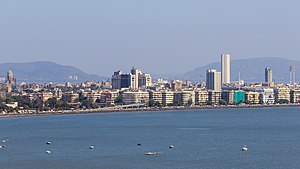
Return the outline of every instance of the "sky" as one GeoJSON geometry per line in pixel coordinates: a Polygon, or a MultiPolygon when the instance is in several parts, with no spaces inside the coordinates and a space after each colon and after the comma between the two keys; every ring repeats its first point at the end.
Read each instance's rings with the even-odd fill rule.
{"type": "Polygon", "coordinates": [[[299,46],[300,42],[300,1],[294,0],[253,0],[249,1],[233,0],[43,0],[0,0],[0,63],[13,62],[52,61],[60,64],[76,66],[86,72],[107,76],[111,76],[113,72],[120,69],[127,73],[133,65],[146,73],[161,74],[181,74],[212,62],[219,61],[221,53],[230,53],[232,59],[240,59],[258,57],[280,57],[300,60],[299,46]]]}

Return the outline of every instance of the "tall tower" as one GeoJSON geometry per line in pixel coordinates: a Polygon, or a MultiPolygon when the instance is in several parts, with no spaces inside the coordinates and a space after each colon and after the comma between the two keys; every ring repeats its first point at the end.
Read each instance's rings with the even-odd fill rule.
{"type": "Polygon", "coordinates": [[[296,65],[292,65],[289,67],[290,75],[290,83],[291,85],[295,85],[296,83],[296,65]]]}
{"type": "Polygon", "coordinates": [[[266,67],[265,70],[265,82],[271,83],[272,81],[273,83],[272,76],[272,69],[268,67],[266,67]]]}
{"type": "Polygon", "coordinates": [[[140,71],[134,67],[132,67],[131,72],[131,88],[134,89],[138,89],[139,87],[139,75],[140,71]]]}
{"type": "Polygon", "coordinates": [[[221,72],[218,72],[214,69],[210,69],[206,71],[206,88],[209,90],[221,91],[221,72]]]}
{"type": "Polygon", "coordinates": [[[10,69],[7,73],[6,83],[7,91],[7,92],[11,92],[15,87],[16,89],[16,80],[12,71],[10,69]]]}
{"type": "Polygon", "coordinates": [[[230,83],[230,54],[222,54],[221,57],[221,68],[222,80],[222,84],[230,83]]]}

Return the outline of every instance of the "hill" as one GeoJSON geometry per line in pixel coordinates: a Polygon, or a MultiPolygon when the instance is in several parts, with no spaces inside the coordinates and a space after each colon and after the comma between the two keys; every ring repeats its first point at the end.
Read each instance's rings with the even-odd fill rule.
{"type": "MultiPolygon", "coordinates": [[[[273,81],[277,82],[281,82],[288,83],[290,75],[289,74],[289,65],[295,65],[298,69],[300,66],[300,61],[286,59],[284,58],[265,57],[263,58],[253,58],[249,59],[231,60],[231,81],[238,81],[238,70],[241,65],[241,79],[247,82],[264,82],[264,71],[265,67],[270,67],[273,71],[273,81]]],[[[170,79],[177,79],[197,81],[205,81],[205,73],[207,69],[216,68],[219,72],[221,69],[221,62],[216,62],[197,68],[184,74],[171,77],[170,79]]],[[[296,74],[296,80],[300,78],[300,73],[296,74]]]]}
{"type": "Polygon", "coordinates": [[[68,82],[66,81],[77,83],[75,82],[94,81],[101,81],[106,80],[109,78],[91,74],[86,73],[75,67],[62,65],[52,62],[42,61],[38,61],[40,62],[17,63],[4,63],[0,64],[0,68],[1,76],[2,76],[6,77],[6,73],[8,70],[12,70],[18,82],[35,83],[47,83],[51,82],[56,83],[63,83],[68,82]],[[73,77],[78,77],[77,80],[73,77]]]}

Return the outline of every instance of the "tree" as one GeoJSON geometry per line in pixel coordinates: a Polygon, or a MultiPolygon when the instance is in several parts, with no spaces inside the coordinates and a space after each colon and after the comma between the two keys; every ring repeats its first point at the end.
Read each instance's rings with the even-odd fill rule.
{"type": "Polygon", "coordinates": [[[225,100],[221,99],[219,101],[220,106],[221,105],[227,105],[227,102],[225,100]]]}
{"type": "Polygon", "coordinates": [[[123,98],[121,94],[120,95],[119,94],[115,100],[115,103],[118,104],[124,103],[123,102],[123,98]]]}
{"type": "Polygon", "coordinates": [[[46,106],[51,108],[52,109],[56,107],[57,103],[57,99],[55,98],[49,98],[45,103],[46,106]]]}

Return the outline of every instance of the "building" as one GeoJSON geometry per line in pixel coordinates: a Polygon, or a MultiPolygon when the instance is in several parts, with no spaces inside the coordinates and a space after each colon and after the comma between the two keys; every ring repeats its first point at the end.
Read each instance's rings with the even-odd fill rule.
{"type": "Polygon", "coordinates": [[[257,92],[252,91],[249,91],[245,92],[245,103],[250,104],[259,104],[259,93],[257,92]]]}
{"type": "Polygon", "coordinates": [[[50,99],[51,98],[53,98],[53,96],[52,92],[48,91],[45,91],[41,93],[41,98],[43,102],[44,102],[50,99]]]}
{"type": "Polygon", "coordinates": [[[300,89],[292,89],[290,92],[291,100],[290,98],[291,103],[300,103],[300,89]]]}
{"type": "Polygon", "coordinates": [[[230,82],[230,54],[222,54],[221,57],[221,75],[222,73],[221,78],[222,84],[229,84],[230,82]]]}
{"type": "Polygon", "coordinates": [[[258,90],[259,94],[259,100],[261,101],[258,101],[262,104],[274,104],[275,102],[274,90],[270,88],[266,88],[258,90]]]}
{"type": "Polygon", "coordinates": [[[290,83],[291,85],[295,85],[296,83],[296,65],[290,65],[289,69],[290,75],[290,83]]]}
{"type": "Polygon", "coordinates": [[[195,104],[198,105],[206,105],[208,102],[208,91],[206,90],[197,90],[195,93],[195,104]]]}
{"type": "Polygon", "coordinates": [[[114,75],[112,75],[112,80],[111,78],[112,84],[112,89],[116,89],[129,88],[137,90],[141,87],[147,87],[152,86],[152,78],[150,74],[143,74],[140,70],[133,67],[132,68],[129,74],[123,74],[121,70],[114,72],[114,75]]]}
{"type": "Polygon", "coordinates": [[[195,92],[193,91],[182,91],[181,94],[182,104],[185,106],[191,106],[195,105],[195,92]]]}
{"type": "Polygon", "coordinates": [[[148,87],[152,86],[152,78],[150,74],[144,74],[140,73],[138,79],[139,77],[138,84],[139,82],[139,87],[148,87]]]}
{"type": "Polygon", "coordinates": [[[128,92],[124,92],[122,93],[123,103],[126,104],[143,104],[148,105],[149,101],[149,92],[137,91],[138,92],[126,91],[128,92]]]}
{"type": "Polygon", "coordinates": [[[174,93],[171,91],[163,91],[162,94],[162,104],[165,106],[173,105],[174,103],[174,93]]]}
{"type": "Polygon", "coordinates": [[[290,88],[284,87],[278,87],[276,88],[275,89],[275,102],[278,103],[290,103],[291,97],[291,95],[290,88]]]}
{"type": "Polygon", "coordinates": [[[65,92],[67,93],[63,93],[62,98],[62,100],[67,102],[70,103],[74,102],[75,100],[79,98],[79,94],[77,93],[69,92],[65,92]]]}
{"type": "Polygon", "coordinates": [[[151,91],[153,90],[149,91],[149,94],[150,100],[153,100],[155,104],[156,103],[163,104],[162,97],[162,92],[158,91],[151,91]]]}
{"type": "Polygon", "coordinates": [[[234,94],[234,104],[240,104],[245,102],[245,92],[243,91],[235,91],[234,94]]]}
{"type": "Polygon", "coordinates": [[[270,83],[274,82],[273,81],[272,76],[273,76],[272,71],[272,69],[268,67],[266,67],[265,70],[265,82],[270,83]]]}
{"type": "Polygon", "coordinates": [[[208,102],[212,104],[212,105],[219,104],[219,102],[221,99],[221,91],[208,91],[208,102]]]}
{"type": "Polygon", "coordinates": [[[174,91],[178,91],[182,89],[183,85],[183,81],[179,80],[175,80],[171,82],[171,89],[174,91]]]}
{"type": "Polygon", "coordinates": [[[131,75],[129,74],[122,74],[122,70],[121,72],[120,70],[113,73],[115,74],[112,77],[112,89],[116,89],[129,88],[131,85],[131,75]]]}
{"type": "Polygon", "coordinates": [[[235,99],[234,95],[235,97],[235,92],[232,90],[223,90],[221,93],[221,97],[225,102],[226,100],[226,103],[231,105],[235,103],[235,101],[234,103],[235,99]]]}
{"type": "Polygon", "coordinates": [[[221,91],[221,72],[218,72],[214,69],[209,69],[208,71],[207,69],[206,76],[206,88],[209,90],[221,91]]]}
{"type": "Polygon", "coordinates": [[[130,85],[132,89],[138,89],[139,87],[139,78],[140,70],[139,70],[134,67],[132,67],[130,75],[131,75],[131,85],[130,85]]]}
{"type": "Polygon", "coordinates": [[[9,93],[13,91],[15,88],[16,90],[16,80],[12,71],[10,69],[7,73],[6,84],[7,92],[9,93]]]}

